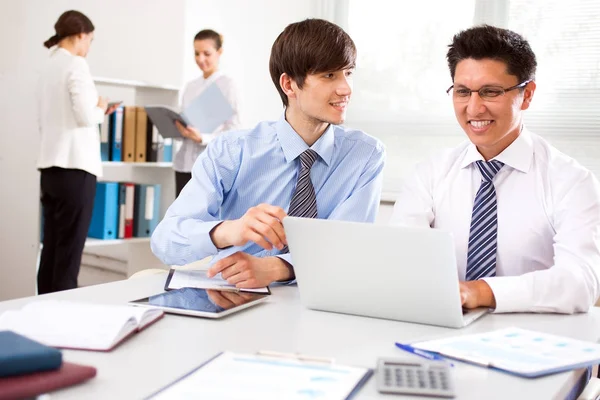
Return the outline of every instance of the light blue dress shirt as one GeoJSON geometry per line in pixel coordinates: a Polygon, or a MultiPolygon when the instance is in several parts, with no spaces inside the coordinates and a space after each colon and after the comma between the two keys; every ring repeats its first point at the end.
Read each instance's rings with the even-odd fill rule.
{"type": "MultiPolygon", "coordinates": [[[[309,148],[282,116],[277,122],[261,122],[251,130],[231,132],[214,139],[197,159],[192,170],[192,178],[168,210],[152,235],[151,242],[152,251],[164,263],[170,265],[183,265],[214,255],[212,263],[241,250],[257,257],[278,256],[293,265],[290,253],[280,255],[279,249],[265,250],[252,241],[243,246],[218,250],[210,238],[210,231],[222,221],[239,219],[252,207],[264,203],[278,206],[287,211],[295,188],[300,162],[299,155],[309,148]]],[[[311,170],[311,178],[317,197],[318,218],[363,222],[374,222],[379,204],[385,153],[384,145],[376,139],[360,131],[347,129],[341,126],[330,125],[325,132],[311,147],[319,155],[311,170]]]]}

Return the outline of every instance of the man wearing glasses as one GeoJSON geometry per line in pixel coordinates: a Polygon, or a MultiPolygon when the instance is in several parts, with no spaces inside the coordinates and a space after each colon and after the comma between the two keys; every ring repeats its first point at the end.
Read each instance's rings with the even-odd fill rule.
{"type": "Polygon", "coordinates": [[[457,33],[449,47],[447,58],[453,84],[447,91],[453,102],[456,118],[470,141],[444,152],[417,166],[415,173],[408,177],[396,201],[392,223],[437,228],[453,232],[454,236],[462,302],[465,308],[492,307],[497,312],[552,312],[563,313],[586,312],[596,301],[600,293],[600,185],[591,172],[523,126],[523,114],[530,106],[535,90],[536,58],[528,42],[520,35],[508,30],[487,26],[479,26],[457,33]]]}

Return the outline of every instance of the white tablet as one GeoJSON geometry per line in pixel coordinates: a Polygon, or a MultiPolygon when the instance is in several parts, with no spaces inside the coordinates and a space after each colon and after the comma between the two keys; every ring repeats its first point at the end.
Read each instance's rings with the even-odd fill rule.
{"type": "Polygon", "coordinates": [[[265,301],[269,295],[264,294],[224,290],[189,288],[176,289],[129,302],[129,304],[136,306],[162,309],[165,313],[180,314],[200,317],[213,318],[220,318],[252,306],[265,301]]]}

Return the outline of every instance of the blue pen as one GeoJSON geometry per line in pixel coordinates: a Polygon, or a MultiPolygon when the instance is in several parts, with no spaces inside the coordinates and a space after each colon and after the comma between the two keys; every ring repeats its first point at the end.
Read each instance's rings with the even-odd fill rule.
{"type": "Polygon", "coordinates": [[[445,358],[435,353],[415,348],[413,346],[396,342],[395,345],[399,348],[403,350],[419,356],[431,360],[435,360],[444,361],[448,362],[451,367],[455,366],[446,360],[445,358]]]}

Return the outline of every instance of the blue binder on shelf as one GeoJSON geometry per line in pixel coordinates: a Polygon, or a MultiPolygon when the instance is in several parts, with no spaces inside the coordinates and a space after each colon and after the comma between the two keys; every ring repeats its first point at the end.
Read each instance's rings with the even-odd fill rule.
{"type": "Polygon", "coordinates": [[[109,128],[110,154],[110,161],[123,161],[122,152],[123,124],[124,107],[119,107],[110,116],[108,130],[109,128]]]}
{"type": "Polygon", "coordinates": [[[98,182],[96,188],[96,193],[91,223],[88,233],[89,237],[101,239],[116,239],[118,230],[118,212],[119,190],[119,183],[115,182],[98,182]]]}
{"type": "Polygon", "coordinates": [[[136,237],[150,237],[157,225],[159,220],[161,186],[157,184],[136,184],[135,194],[134,235],[136,237]]]}

